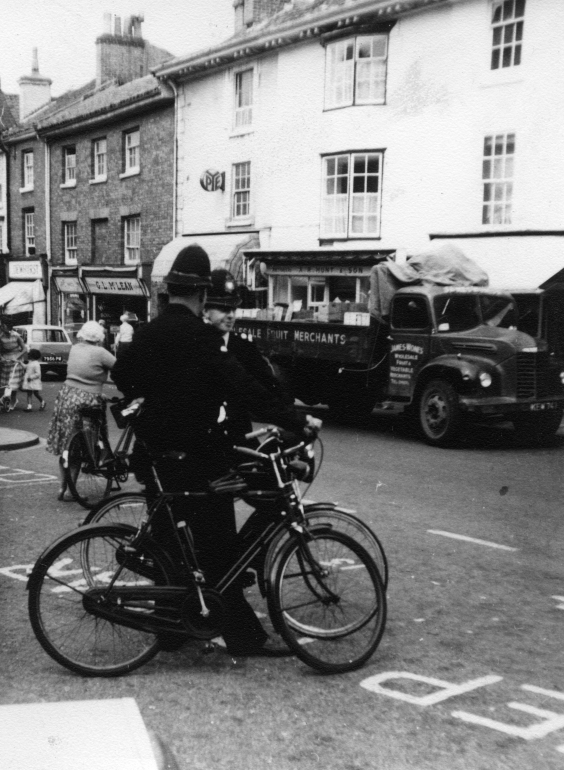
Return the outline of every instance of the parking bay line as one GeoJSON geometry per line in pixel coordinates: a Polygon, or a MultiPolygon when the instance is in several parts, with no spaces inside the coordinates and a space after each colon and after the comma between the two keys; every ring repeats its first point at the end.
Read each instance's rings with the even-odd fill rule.
{"type": "Polygon", "coordinates": [[[520,550],[517,548],[508,546],[463,535],[440,530],[427,530],[428,533],[434,534],[450,538],[472,543],[503,550],[514,552],[520,550]]]}

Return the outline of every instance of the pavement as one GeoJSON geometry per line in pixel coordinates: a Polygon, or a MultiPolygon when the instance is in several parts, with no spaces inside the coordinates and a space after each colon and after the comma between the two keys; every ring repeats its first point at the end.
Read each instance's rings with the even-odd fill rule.
{"type": "Polygon", "coordinates": [[[35,434],[31,432],[0,427],[0,451],[19,449],[33,446],[39,443],[39,437],[35,434]]]}

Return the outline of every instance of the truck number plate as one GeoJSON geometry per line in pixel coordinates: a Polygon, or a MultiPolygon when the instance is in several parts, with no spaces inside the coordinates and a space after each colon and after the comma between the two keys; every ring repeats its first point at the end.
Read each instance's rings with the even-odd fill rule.
{"type": "Polygon", "coordinates": [[[531,404],[529,408],[532,411],[536,411],[555,410],[559,408],[559,402],[542,402],[540,403],[531,404]]]}
{"type": "Polygon", "coordinates": [[[62,362],[62,356],[50,355],[42,355],[42,360],[47,363],[62,362]]]}

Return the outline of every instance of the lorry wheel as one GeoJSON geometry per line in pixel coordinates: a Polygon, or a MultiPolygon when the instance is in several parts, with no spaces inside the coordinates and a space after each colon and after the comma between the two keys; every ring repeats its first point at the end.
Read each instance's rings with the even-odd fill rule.
{"type": "Polygon", "coordinates": [[[452,385],[444,380],[432,380],[424,388],[419,404],[419,422],[425,440],[432,445],[443,446],[451,444],[458,433],[461,419],[457,393],[452,385]]]}
{"type": "Polygon", "coordinates": [[[556,433],[561,423],[563,415],[563,410],[557,410],[544,413],[536,414],[527,413],[516,415],[512,418],[516,436],[518,443],[533,444],[541,444],[553,437],[556,433]]]}

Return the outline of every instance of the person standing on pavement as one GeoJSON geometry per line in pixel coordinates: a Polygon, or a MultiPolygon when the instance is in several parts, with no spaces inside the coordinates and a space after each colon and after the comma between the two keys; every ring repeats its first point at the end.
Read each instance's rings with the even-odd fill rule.
{"type": "Polygon", "coordinates": [[[13,321],[8,317],[3,315],[0,319],[0,393],[5,411],[13,411],[17,404],[17,393],[21,386],[24,378],[25,368],[22,360],[28,350],[21,336],[13,330],[13,321]]]}
{"type": "Polygon", "coordinates": [[[102,393],[103,386],[116,361],[115,357],[103,347],[105,336],[103,328],[95,321],[87,321],[76,334],[77,341],[70,350],[67,367],[67,377],[55,400],[47,438],[46,451],[59,456],[59,469],[61,480],[58,499],[65,500],[66,484],[64,470],[64,457],[71,435],[80,423],[80,411],[81,407],[99,406],[103,404],[102,393]]]}
{"type": "MultiPolygon", "coordinates": [[[[228,352],[232,353],[247,373],[253,377],[271,393],[288,405],[292,405],[294,400],[285,390],[275,374],[273,368],[268,359],[263,356],[255,342],[245,333],[240,334],[234,331],[236,308],[240,306],[242,301],[233,276],[230,272],[224,269],[216,269],[211,272],[211,286],[207,294],[204,316],[205,320],[221,334],[228,352]]],[[[253,429],[249,413],[239,408],[239,404],[236,402],[231,404],[226,404],[226,418],[225,428],[234,444],[251,446],[255,448],[258,442],[249,442],[243,437],[253,429]]]]}
{"type": "Polygon", "coordinates": [[[117,335],[116,335],[114,343],[116,356],[121,356],[130,347],[134,334],[134,328],[130,322],[136,320],[136,315],[134,318],[133,314],[126,312],[120,318],[121,324],[117,335]]]}
{"type": "MultiPolygon", "coordinates": [[[[229,471],[230,454],[228,443],[218,421],[222,403],[238,401],[258,418],[301,433],[309,425],[313,430],[321,426],[319,421],[302,415],[278,401],[246,372],[228,352],[221,337],[213,327],[204,323],[201,317],[211,274],[209,258],[200,245],[192,244],[179,252],[165,280],[170,301],[162,313],[137,332],[130,347],[113,369],[112,379],[126,397],[144,397],[144,408],[136,423],[136,435],[154,455],[173,452],[182,453],[182,459],[168,459],[156,467],[166,491],[207,490],[210,482],[229,471]]],[[[237,557],[236,527],[233,502],[230,497],[220,495],[199,500],[178,499],[176,511],[186,517],[193,535],[199,562],[209,585],[214,586],[237,557]]],[[[244,596],[242,585],[235,581],[223,594],[226,604],[226,620],[223,637],[229,654],[236,656],[289,654],[288,649],[274,646],[244,596]]],[[[154,522],[153,535],[170,552],[174,552],[174,538],[167,517],[154,522]]],[[[159,638],[164,649],[176,649],[183,641],[159,638]]]]}
{"type": "Polygon", "coordinates": [[[25,372],[22,384],[22,391],[26,393],[27,399],[27,403],[25,411],[32,411],[32,397],[34,394],[39,401],[39,410],[42,411],[46,408],[46,403],[42,395],[41,367],[39,362],[41,358],[41,354],[39,350],[35,349],[31,349],[28,354],[28,362],[25,366],[25,372]]]}

